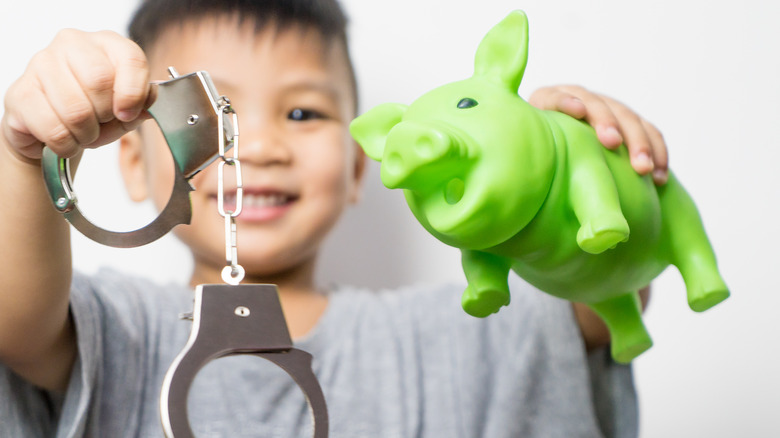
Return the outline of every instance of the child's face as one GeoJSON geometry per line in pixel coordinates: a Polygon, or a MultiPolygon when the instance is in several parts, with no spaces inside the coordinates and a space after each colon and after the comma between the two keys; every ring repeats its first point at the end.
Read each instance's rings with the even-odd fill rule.
{"type": "MultiPolygon", "coordinates": [[[[338,44],[326,44],[315,31],[302,32],[296,28],[276,32],[270,28],[257,35],[251,22],[241,25],[229,17],[204,19],[165,31],[148,56],[153,77],[165,79],[167,66],[173,66],[182,74],[200,70],[208,71],[219,93],[229,96],[238,115],[240,136],[239,146],[244,188],[243,213],[238,217],[239,261],[250,276],[271,277],[304,270],[311,273],[319,246],[347,204],[357,199],[364,157],[349,135],[347,127],[354,115],[354,98],[345,54],[338,44]]],[[[194,282],[220,282],[219,273],[225,264],[224,220],[217,212],[217,171],[215,162],[191,180],[197,191],[191,193],[193,212],[192,225],[176,227],[176,233],[192,250],[195,260],[194,282]]],[[[151,196],[159,210],[163,208],[171,192],[173,177],[172,159],[159,130],[148,121],[140,131],[124,139],[120,158],[129,192],[136,201],[151,196]]],[[[235,187],[235,177],[226,173],[227,185],[235,187]]]]}

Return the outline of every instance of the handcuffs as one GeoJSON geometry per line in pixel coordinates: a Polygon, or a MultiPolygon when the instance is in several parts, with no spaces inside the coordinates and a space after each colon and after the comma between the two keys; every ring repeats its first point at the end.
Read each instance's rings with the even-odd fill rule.
{"type": "Polygon", "coordinates": [[[164,432],[168,438],[190,438],[194,436],[188,421],[187,400],[190,386],[199,370],[212,360],[232,355],[249,354],[261,357],[276,364],[291,376],[302,390],[310,406],[314,424],[313,438],[328,438],[328,417],[325,399],[311,367],[312,356],[308,353],[293,347],[278,297],[275,285],[250,285],[200,285],[196,288],[194,310],[192,315],[193,325],[187,344],[175,359],[164,379],[161,395],[161,416],[164,432]]]}
{"type": "MultiPolygon", "coordinates": [[[[175,176],[173,189],[169,201],[157,218],[142,228],[127,232],[110,231],[94,225],[80,211],[76,194],[73,188],[69,160],[58,156],[48,148],[44,148],[41,165],[46,186],[55,207],[78,230],[90,239],[108,246],[127,248],[145,245],[165,235],[176,225],[190,223],[192,212],[189,193],[194,190],[188,180],[220,157],[219,184],[223,189],[223,164],[235,165],[238,182],[236,206],[233,211],[225,211],[223,203],[219,202],[219,212],[226,220],[226,257],[228,264],[223,271],[222,278],[227,284],[199,285],[195,291],[193,312],[184,317],[193,321],[188,342],[171,365],[164,379],[161,395],[160,410],[163,429],[168,438],[194,438],[187,414],[187,396],[195,376],[210,361],[230,355],[255,355],[271,361],[288,373],[298,384],[311,408],[314,438],[328,438],[328,416],[324,395],[311,367],[312,355],[294,348],[282,310],[276,286],[268,284],[238,284],[243,277],[243,268],[237,264],[235,217],[241,212],[241,197],[240,164],[238,160],[238,127],[236,115],[228,99],[218,94],[207,72],[201,71],[181,76],[170,66],[170,80],[154,83],[157,87],[157,99],[148,110],[160,127],[174,159],[175,176]],[[232,148],[234,157],[226,157],[225,152],[232,148]]],[[[220,189],[219,200],[223,201],[224,195],[220,189]]]]}

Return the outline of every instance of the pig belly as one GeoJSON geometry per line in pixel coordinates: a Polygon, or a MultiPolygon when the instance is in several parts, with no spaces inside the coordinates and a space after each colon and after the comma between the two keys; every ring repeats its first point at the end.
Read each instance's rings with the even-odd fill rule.
{"type": "Polygon", "coordinates": [[[668,266],[668,262],[660,261],[651,254],[642,253],[629,248],[624,242],[625,248],[618,247],[601,254],[594,255],[583,252],[575,255],[565,262],[552,269],[540,269],[522,262],[515,262],[512,268],[521,278],[542,291],[570,301],[590,303],[597,303],[632,291],[636,291],[647,285],[668,266]]]}
{"type": "Polygon", "coordinates": [[[669,258],[666,254],[658,193],[649,176],[641,177],[631,168],[625,147],[615,152],[605,150],[605,158],[616,182],[622,212],[628,222],[630,230],[628,241],[618,243],[614,249],[609,249],[599,254],[588,254],[577,245],[576,236],[580,225],[564,196],[558,196],[557,204],[544,206],[535,220],[518,237],[527,243],[532,242],[537,251],[531,253],[522,251],[527,245],[517,245],[512,269],[522,278],[542,291],[568,300],[591,303],[614,297],[646,286],[669,265],[669,258]],[[535,240],[532,235],[543,236],[544,241],[535,240]]]}

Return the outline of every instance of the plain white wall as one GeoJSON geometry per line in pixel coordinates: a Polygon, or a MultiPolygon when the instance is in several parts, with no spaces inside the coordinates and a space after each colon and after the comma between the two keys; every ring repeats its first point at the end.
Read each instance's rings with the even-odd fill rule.
{"type": "MultiPolygon", "coordinates": [[[[778,193],[780,72],[780,30],[774,21],[780,9],[777,3],[755,0],[741,2],[660,0],[652,2],[545,0],[475,2],[435,0],[343,1],[351,17],[353,55],[360,80],[361,105],[364,110],[385,101],[409,102],[432,87],[471,75],[474,50],[485,32],[513,8],[527,11],[531,28],[530,58],[520,93],[525,98],[538,86],[576,82],[624,101],[662,129],[669,145],[672,167],[696,200],[717,253],[722,272],[732,291],[732,299],[707,312],[698,315],[686,308],[684,284],[674,268],[658,277],[646,321],[657,345],[635,361],[643,437],[780,437],[780,376],[780,328],[775,310],[780,307],[775,250],[780,243],[778,193]]],[[[420,228],[406,209],[401,194],[382,188],[375,165],[368,173],[363,204],[350,210],[327,244],[321,270],[323,282],[347,282],[377,287],[420,281],[462,280],[457,251],[437,243],[420,228]]],[[[0,89],[5,90],[20,73],[33,53],[46,45],[59,28],[111,29],[123,32],[135,0],[9,1],[0,10],[0,89]]],[[[154,217],[149,205],[132,205],[124,194],[115,163],[115,147],[87,154],[76,186],[83,206],[94,220],[116,229],[128,229],[154,217]]],[[[73,233],[76,268],[92,272],[99,266],[111,266],[164,281],[186,281],[191,265],[184,248],[171,237],[132,251],[104,248],[73,233]]]]}

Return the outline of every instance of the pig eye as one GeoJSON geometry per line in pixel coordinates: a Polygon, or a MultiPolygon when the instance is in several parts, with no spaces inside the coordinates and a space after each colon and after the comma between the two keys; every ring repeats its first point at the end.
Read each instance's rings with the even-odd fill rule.
{"type": "Polygon", "coordinates": [[[477,101],[471,98],[465,97],[467,98],[463,98],[458,102],[457,107],[460,109],[465,109],[472,108],[478,105],[477,101]]]}

